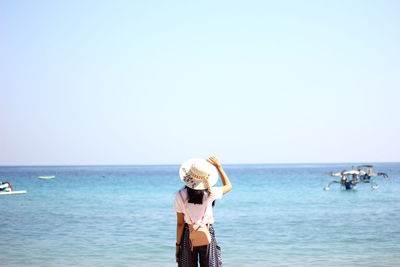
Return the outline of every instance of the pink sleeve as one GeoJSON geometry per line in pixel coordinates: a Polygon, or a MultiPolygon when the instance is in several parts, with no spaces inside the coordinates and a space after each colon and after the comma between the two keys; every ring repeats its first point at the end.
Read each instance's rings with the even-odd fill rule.
{"type": "Polygon", "coordinates": [[[173,208],[176,212],[183,213],[183,210],[182,203],[181,199],[179,195],[179,193],[178,191],[175,195],[175,198],[173,208]]]}
{"type": "Polygon", "coordinates": [[[223,195],[223,192],[222,187],[212,187],[211,192],[212,190],[212,199],[214,200],[221,199],[223,195]]]}

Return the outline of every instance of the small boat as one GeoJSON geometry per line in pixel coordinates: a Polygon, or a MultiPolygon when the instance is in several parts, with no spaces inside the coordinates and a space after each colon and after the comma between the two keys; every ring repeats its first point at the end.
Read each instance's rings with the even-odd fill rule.
{"type": "Polygon", "coordinates": [[[56,177],[54,176],[39,176],[36,178],[43,179],[52,179],[56,177]]]}
{"type": "Polygon", "coordinates": [[[340,180],[334,180],[330,181],[328,185],[323,188],[325,190],[330,190],[330,186],[335,183],[340,184],[342,189],[347,190],[355,189],[357,185],[363,183],[367,183],[371,184],[371,189],[378,189],[379,187],[371,177],[374,176],[381,176],[387,179],[388,175],[382,172],[374,173],[372,165],[357,165],[352,167],[352,170],[344,170],[340,172],[332,172],[328,175],[332,176],[341,177],[340,180]]]}

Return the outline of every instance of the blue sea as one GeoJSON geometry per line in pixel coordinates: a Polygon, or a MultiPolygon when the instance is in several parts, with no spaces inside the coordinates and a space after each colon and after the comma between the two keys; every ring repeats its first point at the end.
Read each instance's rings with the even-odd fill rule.
{"type": "MultiPolygon", "coordinates": [[[[13,182],[14,190],[28,190],[27,194],[22,195],[0,196],[1,211],[0,228],[0,266],[174,266],[176,215],[172,208],[174,193],[182,187],[178,175],[178,165],[157,166],[62,166],[40,167],[0,167],[0,180],[13,182]],[[55,179],[45,180],[36,177],[56,175],[55,179]]],[[[222,199],[217,201],[214,209],[216,237],[221,247],[224,266],[400,266],[400,163],[376,163],[373,170],[388,173],[390,179],[376,178],[380,189],[372,190],[369,184],[360,184],[355,191],[342,191],[338,185],[332,185],[328,192],[322,189],[332,179],[327,174],[332,171],[340,171],[351,168],[351,164],[277,164],[255,165],[226,165],[225,169],[233,184],[233,190],[222,199]]]]}

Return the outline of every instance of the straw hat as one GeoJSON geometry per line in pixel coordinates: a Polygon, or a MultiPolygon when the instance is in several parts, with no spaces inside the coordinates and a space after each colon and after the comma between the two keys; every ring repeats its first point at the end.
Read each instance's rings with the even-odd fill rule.
{"type": "Polygon", "coordinates": [[[218,177],[218,172],[216,168],[210,163],[204,159],[190,159],[183,163],[180,168],[179,172],[180,178],[183,183],[190,188],[197,190],[209,189],[210,188],[217,183],[218,177]]]}

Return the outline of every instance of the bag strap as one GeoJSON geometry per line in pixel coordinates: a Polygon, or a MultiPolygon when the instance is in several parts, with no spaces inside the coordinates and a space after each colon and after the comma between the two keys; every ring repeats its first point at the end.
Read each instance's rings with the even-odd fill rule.
{"type": "MultiPolygon", "coordinates": [[[[184,208],[191,222],[191,224],[195,224],[195,223],[191,217],[189,211],[187,207],[187,203],[184,199],[182,195],[182,193],[180,189],[179,194],[181,199],[184,205],[184,208]]],[[[202,217],[200,221],[202,223],[206,214],[207,214],[208,206],[208,201],[207,199],[206,208],[202,217]]]]}

